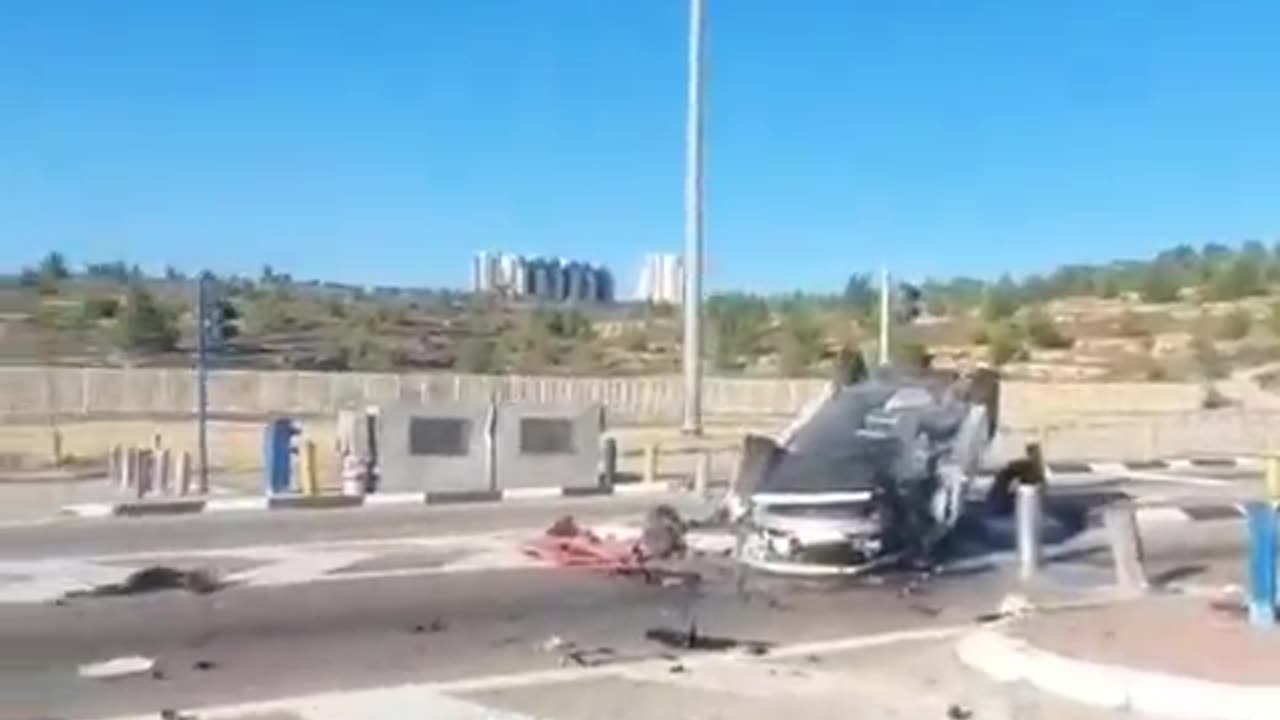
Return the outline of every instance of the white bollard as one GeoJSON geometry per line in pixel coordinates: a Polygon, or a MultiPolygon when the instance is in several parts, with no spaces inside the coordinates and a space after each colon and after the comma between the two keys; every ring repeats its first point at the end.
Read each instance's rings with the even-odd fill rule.
{"type": "Polygon", "coordinates": [[[695,493],[701,497],[706,497],[708,494],[711,471],[711,455],[710,450],[703,449],[698,451],[697,462],[695,469],[694,486],[695,493]]]}
{"type": "Polygon", "coordinates": [[[170,448],[162,448],[156,456],[156,461],[155,476],[158,486],[159,492],[167,497],[173,493],[172,480],[172,456],[170,448]]]}
{"type": "Polygon", "coordinates": [[[139,469],[138,449],[134,447],[128,447],[124,449],[124,456],[122,464],[122,475],[121,488],[133,494],[138,493],[139,469]]]}
{"type": "Polygon", "coordinates": [[[107,466],[108,482],[118,489],[124,489],[125,475],[123,466],[124,454],[121,445],[115,445],[110,448],[107,457],[107,466]]]}
{"type": "Polygon", "coordinates": [[[179,453],[175,468],[175,479],[174,484],[179,495],[184,496],[190,492],[191,488],[192,466],[192,457],[190,451],[183,451],[179,453]]]}
{"type": "Polygon", "coordinates": [[[1042,497],[1041,485],[1035,484],[1019,483],[1017,487],[1016,506],[1017,551],[1020,577],[1023,581],[1029,581],[1037,575],[1042,562],[1042,497]]]}
{"type": "Polygon", "coordinates": [[[136,495],[137,499],[141,500],[153,490],[153,456],[150,450],[143,448],[137,449],[137,466],[138,470],[136,488],[136,495]]]}

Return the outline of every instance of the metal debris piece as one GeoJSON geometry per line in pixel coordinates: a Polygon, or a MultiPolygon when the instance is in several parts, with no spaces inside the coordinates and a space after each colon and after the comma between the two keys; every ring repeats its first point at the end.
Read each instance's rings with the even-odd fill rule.
{"type": "Polygon", "coordinates": [[[960,704],[951,704],[948,708],[946,717],[950,720],[969,720],[973,715],[972,710],[960,704]]]}
{"type": "Polygon", "coordinates": [[[206,660],[201,660],[194,662],[192,667],[194,670],[201,671],[209,671],[217,668],[217,663],[206,660]]]}
{"type": "Polygon", "coordinates": [[[105,661],[81,665],[78,670],[79,677],[90,679],[109,680],[152,672],[156,667],[156,659],[142,656],[122,656],[105,661]]]}
{"type": "Polygon", "coordinates": [[[100,585],[88,590],[71,591],[65,595],[64,599],[83,597],[105,597],[126,596],[168,590],[184,590],[197,594],[208,594],[221,589],[224,585],[213,572],[204,569],[186,570],[157,565],[140,569],[130,574],[123,582],[100,585]]]}
{"type": "Polygon", "coordinates": [[[1035,610],[1034,604],[1024,595],[1014,593],[1006,595],[1002,600],[997,612],[1001,617],[1018,618],[1023,617],[1031,613],[1035,610]]]}
{"type": "Polygon", "coordinates": [[[687,550],[685,535],[688,527],[676,510],[668,504],[659,504],[647,513],[638,547],[646,559],[667,559],[683,555],[687,550]]]}
{"type": "Polygon", "coordinates": [[[441,618],[436,618],[426,625],[421,624],[415,625],[412,629],[412,634],[438,633],[447,630],[447,625],[441,618]]]}
{"type": "Polygon", "coordinates": [[[762,655],[770,651],[772,644],[761,641],[745,641],[732,638],[711,636],[700,634],[695,626],[691,625],[689,630],[684,632],[665,627],[649,628],[645,633],[646,639],[659,643],[668,648],[688,650],[723,651],[743,647],[752,655],[762,655]]]}
{"type": "Polygon", "coordinates": [[[572,515],[565,515],[554,522],[546,531],[546,535],[554,537],[573,537],[577,536],[582,532],[572,515]]]}

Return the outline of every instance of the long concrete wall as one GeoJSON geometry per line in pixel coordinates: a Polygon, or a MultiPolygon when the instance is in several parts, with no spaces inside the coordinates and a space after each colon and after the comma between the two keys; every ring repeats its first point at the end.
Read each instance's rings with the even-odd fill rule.
{"type": "MultiPolygon", "coordinates": [[[[222,370],[209,373],[209,406],[213,413],[255,416],[276,413],[331,416],[340,408],[392,400],[463,402],[481,402],[490,397],[512,401],[604,403],[613,424],[656,424],[677,422],[681,411],[681,379],[674,376],[627,378],[576,378],[434,374],[389,374],[222,370]]],[[[0,421],[38,420],[52,412],[71,417],[190,415],[196,403],[194,372],[176,369],[0,368],[0,421]]],[[[1002,391],[1002,425],[1027,427],[1090,416],[1187,413],[1197,411],[1202,391],[1197,385],[1177,383],[1052,383],[1006,382],[1002,391]]],[[[824,381],[706,378],[704,410],[711,417],[751,418],[792,414],[823,387],[824,381]]]]}

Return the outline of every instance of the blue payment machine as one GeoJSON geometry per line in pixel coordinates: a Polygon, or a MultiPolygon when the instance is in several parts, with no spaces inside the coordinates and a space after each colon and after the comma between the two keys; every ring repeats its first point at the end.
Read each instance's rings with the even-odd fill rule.
{"type": "Polygon", "coordinates": [[[267,493],[272,495],[288,493],[291,488],[291,462],[293,450],[293,438],[297,433],[297,429],[292,419],[285,417],[271,419],[264,428],[264,482],[267,493]]]}

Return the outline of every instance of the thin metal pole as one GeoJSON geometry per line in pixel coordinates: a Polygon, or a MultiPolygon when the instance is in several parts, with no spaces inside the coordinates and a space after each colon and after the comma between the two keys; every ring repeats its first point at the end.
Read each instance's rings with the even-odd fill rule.
{"type": "Polygon", "coordinates": [[[690,0],[688,97],[687,106],[685,189],[685,275],[683,339],[684,402],[683,431],[687,434],[702,434],[701,304],[702,300],[702,126],[703,0],[690,0]]]}
{"type": "Polygon", "coordinates": [[[889,281],[889,276],[887,268],[882,267],[880,275],[879,330],[879,365],[888,366],[890,361],[889,346],[890,304],[889,281]]]}
{"type": "Polygon", "coordinates": [[[1041,540],[1043,519],[1042,512],[1042,486],[1038,484],[1018,483],[1015,510],[1017,549],[1020,577],[1024,582],[1033,579],[1038,572],[1042,562],[1042,551],[1041,540]]]}
{"type": "Polygon", "coordinates": [[[209,329],[207,286],[208,272],[200,274],[197,283],[197,432],[200,488],[208,488],[207,399],[207,336],[209,329]]]}

